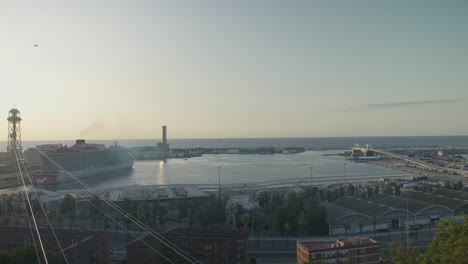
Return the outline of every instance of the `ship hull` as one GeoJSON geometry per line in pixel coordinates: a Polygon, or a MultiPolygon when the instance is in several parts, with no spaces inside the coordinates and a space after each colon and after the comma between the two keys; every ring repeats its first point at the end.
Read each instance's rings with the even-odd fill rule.
{"type": "Polygon", "coordinates": [[[51,185],[64,182],[70,181],[74,181],[74,178],[81,179],[100,175],[128,169],[132,168],[134,161],[124,163],[104,166],[94,168],[90,168],[74,171],[69,172],[72,176],[65,172],[61,171],[55,175],[36,175],[32,177],[32,183],[35,185],[51,185]]]}

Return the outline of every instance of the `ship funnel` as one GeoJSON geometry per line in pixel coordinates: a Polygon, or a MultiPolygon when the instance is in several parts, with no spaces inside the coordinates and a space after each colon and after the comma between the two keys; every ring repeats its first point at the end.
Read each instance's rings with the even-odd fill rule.
{"type": "Polygon", "coordinates": [[[166,126],[162,126],[162,142],[163,144],[167,144],[167,133],[166,126]]]}

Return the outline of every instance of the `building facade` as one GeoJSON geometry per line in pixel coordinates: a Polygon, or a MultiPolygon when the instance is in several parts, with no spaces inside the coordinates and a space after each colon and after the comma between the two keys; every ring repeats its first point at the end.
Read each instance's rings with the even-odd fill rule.
{"type": "Polygon", "coordinates": [[[357,237],[351,238],[339,239],[335,241],[321,241],[305,242],[297,241],[297,263],[301,264],[310,262],[313,263],[328,263],[332,264],[345,263],[379,263],[380,259],[380,246],[378,242],[366,237],[357,237]]]}

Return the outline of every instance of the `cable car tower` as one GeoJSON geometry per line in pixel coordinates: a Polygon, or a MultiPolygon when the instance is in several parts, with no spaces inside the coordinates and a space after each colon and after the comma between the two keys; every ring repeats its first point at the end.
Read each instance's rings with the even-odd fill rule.
{"type": "Polygon", "coordinates": [[[16,155],[20,158],[22,158],[21,132],[20,122],[21,123],[20,111],[14,108],[9,111],[9,116],[7,119],[9,124],[8,127],[8,140],[7,151],[10,155],[11,161],[15,165],[16,155]]]}

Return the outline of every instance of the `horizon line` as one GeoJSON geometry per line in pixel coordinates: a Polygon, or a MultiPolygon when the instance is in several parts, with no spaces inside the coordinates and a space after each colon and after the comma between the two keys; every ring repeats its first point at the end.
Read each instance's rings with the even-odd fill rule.
{"type": "MultiPolygon", "coordinates": [[[[192,138],[168,138],[167,141],[176,140],[218,140],[241,139],[297,139],[320,138],[379,138],[402,137],[468,137],[468,135],[463,135],[457,134],[459,135],[396,135],[374,136],[370,135],[366,136],[309,136],[271,137],[220,137],[192,138]]],[[[104,138],[96,139],[89,139],[80,137],[73,139],[27,139],[21,141],[74,141],[78,139],[83,139],[91,141],[108,141],[131,140],[160,140],[160,138],[130,138],[108,139],[102,139],[104,138]]],[[[8,142],[8,140],[0,140],[0,142],[8,142]]]]}

